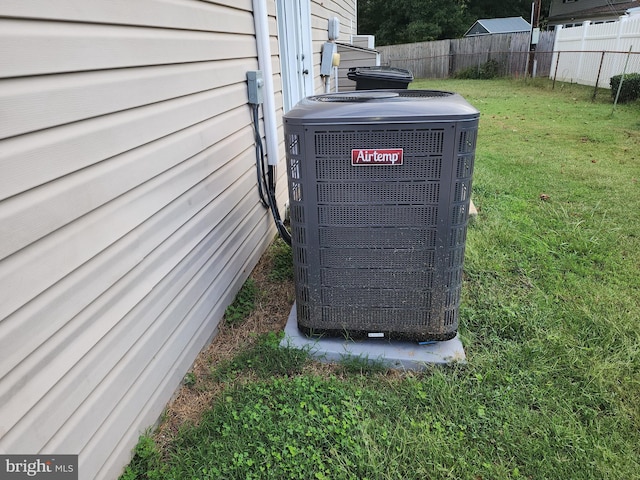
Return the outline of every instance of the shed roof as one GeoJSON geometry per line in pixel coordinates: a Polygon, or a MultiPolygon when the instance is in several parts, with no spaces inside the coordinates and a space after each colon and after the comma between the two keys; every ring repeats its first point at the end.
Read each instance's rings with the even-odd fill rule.
{"type": "Polygon", "coordinates": [[[521,17],[508,17],[506,18],[482,19],[477,20],[465,34],[464,36],[468,36],[483,35],[501,33],[510,33],[530,31],[531,26],[526,20],[521,17]]]}

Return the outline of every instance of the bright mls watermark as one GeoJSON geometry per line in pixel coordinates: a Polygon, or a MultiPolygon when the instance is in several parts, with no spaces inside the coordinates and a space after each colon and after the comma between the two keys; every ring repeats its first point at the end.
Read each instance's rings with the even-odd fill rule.
{"type": "Polygon", "coordinates": [[[78,480],[78,455],[14,455],[0,455],[0,480],[36,479],[59,480],[78,480]]]}

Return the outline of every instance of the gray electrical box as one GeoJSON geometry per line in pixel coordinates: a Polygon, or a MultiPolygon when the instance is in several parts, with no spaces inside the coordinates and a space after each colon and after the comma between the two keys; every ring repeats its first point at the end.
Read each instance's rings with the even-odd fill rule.
{"type": "Polygon", "coordinates": [[[338,17],[332,17],[328,19],[328,37],[329,41],[334,41],[338,40],[340,31],[340,23],[338,17]]]}
{"type": "Polygon", "coordinates": [[[284,117],[298,327],[305,333],[410,339],[419,341],[451,339],[457,332],[464,253],[479,112],[460,96],[449,92],[414,90],[374,90],[321,95],[304,99],[284,117]]]}
{"type": "Polygon", "coordinates": [[[262,104],[264,100],[263,99],[263,91],[264,83],[262,71],[258,70],[259,71],[248,71],[246,75],[248,84],[248,103],[253,104],[262,104]]]}
{"type": "Polygon", "coordinates": [[[331,76],[333,69],[333,60],[334,56],[337,52],[337,44],[330,42],[324,42],[322,49],[322,53],[320,69],[320,76],[331,76]]]}

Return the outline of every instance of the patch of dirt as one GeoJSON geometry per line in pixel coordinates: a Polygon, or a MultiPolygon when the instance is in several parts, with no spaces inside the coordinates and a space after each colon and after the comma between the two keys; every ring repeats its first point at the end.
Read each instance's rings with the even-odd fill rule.
{"type": "MultiPolygon", "coordinates": [[[[260,335],[284,330],[295,296],[294,284],[292,280],[274,280],[269,276],[273,269],[273,249],[269,248],[263,255],[251,275],[260,294],[256,302],[256,309],[243,323],[228,326],[223,318],[219,326],[219,330],[213,341],[201,351],[194,363],[187,378],[165,410],[163,417],[153,436],[157,446],[163,451],[168,452],[167,447],[175,437],[181,426],[185,424],[197,424],[204,412],[208,410],[219,395],[230,384],[215,381],[212,377],[212,369],[223,361],[232,359],[240,352],[251,346],[260,335]]],[[[340,365],[310,361],[304,367],[303,374],[329,377],[344,378],[349,376],[340,365]]],[[[384,372],[382,377],[390,381],[414,374],[390,369],[384,372]]],[[[253,379],[250,374],[243,373],[235,382],[247,382],[253,379]]]]}
{"type": "Polygon", "coordinates": [[[269,275],[272,270],[273,258],[273,250],[268,248],[251,274],[259,293],[254,312],[240,325],[226,325],[224,318],[220,323],[218,333],[210,344],[202,350],[195,361],[188,377],[190,381],[183,384],[167,407],[154,436],[157,445],[161,448],[171,441],[181,426],[186,423],[197,424],[201,416],[209,407],[225,386],[211,378],[211,370],[222,361],[231,359],[240,351],[252,344],[259,335],[274,331],[283,331],[295,298],[294,284],[292,280],[272,280],[269,275]]]}

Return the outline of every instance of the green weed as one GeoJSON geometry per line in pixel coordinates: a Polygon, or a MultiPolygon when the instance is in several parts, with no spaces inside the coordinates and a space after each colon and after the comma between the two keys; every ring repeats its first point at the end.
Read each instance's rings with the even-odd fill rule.
{"type": "Polygon", "coordinates": [[[183,379],[183,384],[188,387],[192,387],[196,385],[197,379],[196,375],[192,372],[188,372],[183,379]]]}
{"type": "Polygon", "coordinates": [[[369,375],[382,373],[388,370],[388,368],[381,359],[371,359],[366,356],[362,356],[344,355],[339,362],[342,372],[349,374],[364,375],[369,375]]]}
{"type": "Polygon", "coordinates": [[[335,380],[306,376],[254,382],[247,385],[229,388],[211,410],[203,418],[199,426],[184,430],[176,445],[174,458],[167,478],[240,478],[244,479],[285,478],[325,479],[346,478],[341,471],[345,462],[350,466],[364,464],[366,455],[359,438],[362,409],[357,399],[358,394],[335,380]]]}
{"type": "Polygon", "coordinates": [[[249,277],[236,296],[232,304],[228,306],[225,312],[225,320],[228,325],[236,325],[242,323],[255,309],[255,305],[258,295],[258,289],[253,279],[249,277]]]}
{"type": "Polygon", "coordinates": [[[161,453],[158,449],[152,437],[148,435],[141,435],[135,449],[133,458],[120,477],[120,480],[163,480],[165,477],[163,471],[161,459],[161,453]]]}
{"type": "Polygon", "coordinates": [[[272,267],[269,273],[269,279],[276,281],[293,280],[293,260],[291,247],[278,237],[273,243],[270,248],[269,254],[272,256],[272,267]]]}
{"type": "Polygon", "coordinates": [[[307,351],[298,349],[291,349],[280,346],[282,335],[271,332],[258,337],[252,346],[242,351],[234,358],[216,365],[212,371],[212,378],[217,381],[231,381],[243,372],[251,372],[260,378],[269,378],[275,376],[290,375],[300,373],[308,357],[307,351]]]}

